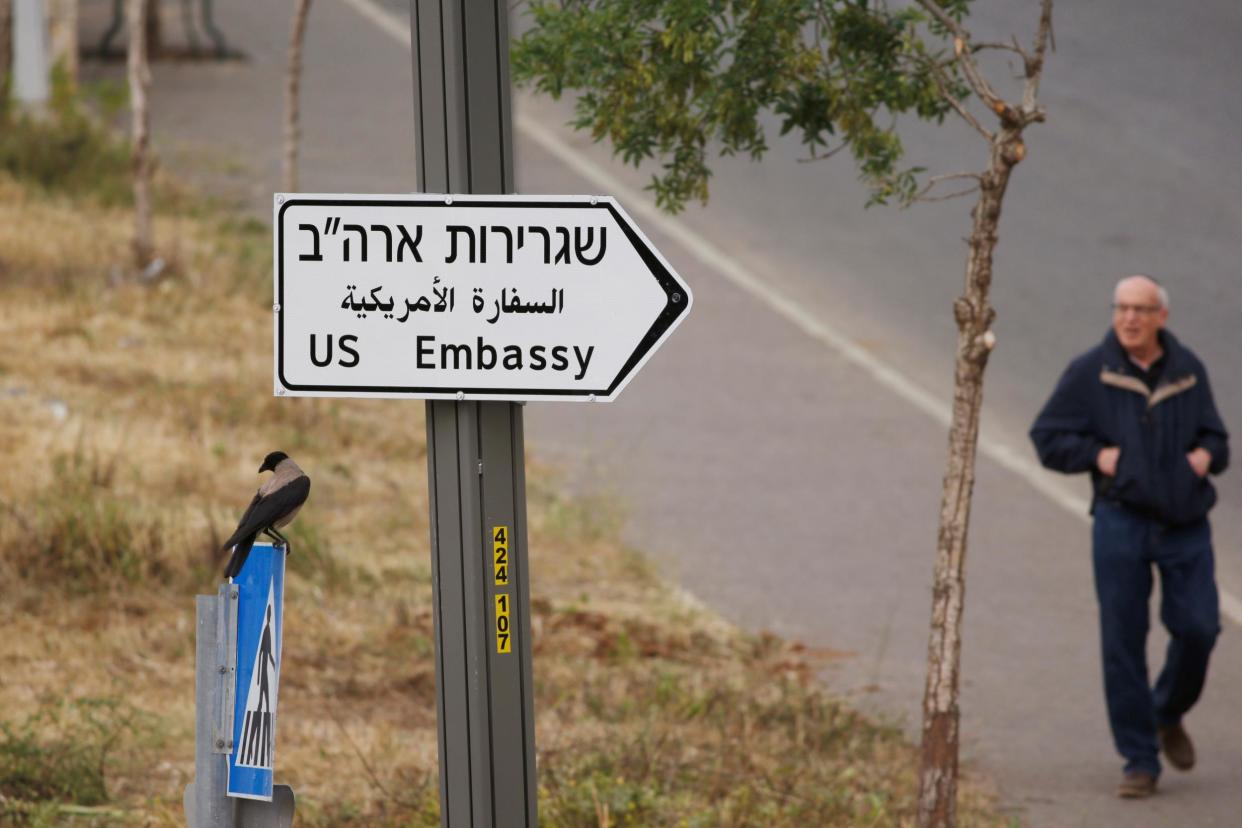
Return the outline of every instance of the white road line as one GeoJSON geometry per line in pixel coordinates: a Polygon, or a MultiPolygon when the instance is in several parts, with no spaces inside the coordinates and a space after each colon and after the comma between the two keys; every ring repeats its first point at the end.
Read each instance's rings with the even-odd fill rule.
{"type": "Polygon", "coordinates": [[[379,6],[371,0],[342,0],[382,30],[393,37],[407,48],[411,48],[411,35],[409,19],[379,6]]]}
{"type": "MultiPolygon", "coordinates": [[[[625,184],[562,139],[557,133],[531,118],[518,114],[514,123],[519,130],[597,187],[599,193],[615,196],[633,216],[659,229],[699,260],[814,339],[821,342],[870,375],[873,379],[947,429],[951,419],[951,407],[805,309],[798,302],[777,292],[772,283],[764,281],[683,222],[659,211],[649,197],[625,184]]],[[[997,439],[981,433],[977,447],[983,455],[1025,481],[1044,496],[1084,522],[1088,522],[1089,500],[1067,490],[1052,474],[997,439]]],[[[411,44],[408,19],[381,7],[372,0],[342,0],[408,49],[411,44]]],[[[1219,593],[1221,613],[1242,627],[1242,600],[1222,588],[1219,593]]]]}

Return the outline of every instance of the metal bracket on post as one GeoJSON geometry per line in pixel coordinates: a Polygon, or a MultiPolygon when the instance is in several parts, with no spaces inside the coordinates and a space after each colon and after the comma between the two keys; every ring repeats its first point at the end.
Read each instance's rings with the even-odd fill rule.
{"type": "Polygon", "coordinates": [[[292,789],[289,785],[278,784],[273,787],[273,800],[269,802],[243,799],[237,801],[237,828],[291,828],[295,812],[295,797],[292,789]]]}
{"type": "Polygon", "coordinates": [[[230,627],[230,614],[222,604],[228,602],[227,584],[215,595],[200,595],[196,597],[195,706],[195,779],[188,784],[183,798],[188,828],[236,828],[236,803],[226,796],[227,760],[215,747],[223,702],[220,666],[228,663],[227,631],[236,627],[235,606],[230,627]]]}
{"type": "Polygon", "coordinates": [[[233,749],[233,734],[237,656],[237,628],[239,589],[236,584],[226,583],[220,586],[217,597],[218,603],[216,651],[216,660],[219,691],[215,696],[222,701],[213,733],[212,753],[231,754],[233,749]]]}

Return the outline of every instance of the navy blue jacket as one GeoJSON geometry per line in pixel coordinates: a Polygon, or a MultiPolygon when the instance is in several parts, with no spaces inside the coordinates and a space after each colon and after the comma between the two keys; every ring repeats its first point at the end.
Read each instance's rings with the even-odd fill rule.
{"type": "Polygon", "coordinates": [[[1196,476],[1185,455],[1198,446],[1211,452],[1210,474],[1220,474],[1228,465],[1228,435],[1215,406],[1205,369],[1199,359],[1166,331],[1159,332],[1165,360],[1162,375],[1154,391],[1149,391],[1111,329],[1102,343],[1071,361],[1029,433],[1044,466],[1065,473],[1091,472],[1095,499],[1121,503],[1170,524],[1185,524],[1204,517],[1216,501],[1216,492],[1209,479],[1196,476]],[[1103,475],[1095,466],[1098,451],[1113,445],[1121,449],[1115,478],[1103,475]]]}

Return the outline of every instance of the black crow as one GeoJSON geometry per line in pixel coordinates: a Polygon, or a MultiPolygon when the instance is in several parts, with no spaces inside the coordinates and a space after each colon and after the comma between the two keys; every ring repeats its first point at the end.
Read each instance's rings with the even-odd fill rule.
{"type": "Polygon", "coordinates": [[[287,549],[288,541],[276,530],[286,525],[293,519],[309,495],[310,479],[285,452],[276,451],[267,455],[258,472],[273,471],[273,476],[261,485],[232,536],[224,543],[222,549],[234,548],[224,573],[226,579],[238,576],[259,532],[266,533],[287,549]]]}

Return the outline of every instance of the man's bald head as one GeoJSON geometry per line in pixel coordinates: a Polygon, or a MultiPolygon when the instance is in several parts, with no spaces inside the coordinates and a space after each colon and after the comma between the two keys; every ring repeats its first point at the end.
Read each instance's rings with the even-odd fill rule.
{"type": "Polygon", "coordinates": [[[1141,362],[1149,363],[1160,355],[1159,331],[1164,328],[1169,312],[1167,291],[1152,278],[1145,275],[1133,275],[1121,279],[1114,288],[1113,315],[1113,329],[1120,343],[1130,356],[1141,362]]]}
{"type": "Polygon", "coordinates": [[[1151,288],[1155,290],[1158,303],[1165,309],[1169,309],[1169,298],[1167,290],[1157,281],[1153,277],[1143,274],[1136,274],[1120,278],[1114,290],[1114,301],[1116,302],[1118,293],[1125,285],[1128,289],[1134,287],[1151,288]]]}

